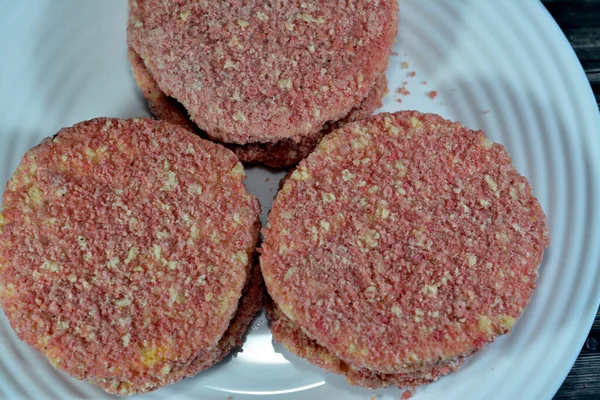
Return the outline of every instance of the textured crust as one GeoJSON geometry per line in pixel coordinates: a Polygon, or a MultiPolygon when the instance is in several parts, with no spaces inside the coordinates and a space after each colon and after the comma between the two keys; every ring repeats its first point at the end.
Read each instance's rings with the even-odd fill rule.
{"type": "Polygon", "coordinates": [[[146,101],[153,115],[157,118],[166,122],[181,126],[192,132],[200,133],[198,127],[190,120],[187,112],[181,104],[161,91],[156,82],[144,64],[143,60],[139,56],[130,46],[128,52],[128,57],[132,70],[133,76],[146,101]]]}
{"type": "Polygon", "coordinates": [[[128,42],[141,57],[163,92],[179,101],[189,113],[192,120],[213,139],[223,142],[241,144],[258,142],[271,143],[283,139],[299,140],[303,137],[320,130],[326,122],[339,120],[366,97],[370,89],[385,71],[397,29],[397,0],[355,0],[352,5],[340,7],[337,2],[309,0],[282,2],[235,1],[221,2],[179,0],[175,1],[151,0],[129,1],[130,13],[128,28],[128,42]]]}
{"type": "Polygon", "coordinates": [[[250,279],[240,300],[239,306],[227,330],[217,345],[213,348],[201,352],[186,366],[180,366],[170,371],[167,375],[159,377],[152,377],[142,386],[133,387],[127,382],[116,381],[112,380],[91,381],[109,393],[123,396],[147,392],[175,383],[185,378],[193,376],[213,366],[234,350],[242,345],[244,336],[251,322],[262,308],[263,302],[264,286],[258,265],[252,268],[250,279]]]}
{"type": "Polygon", "coordinates": [[[376,109],[382,106],[382,100],[387,92],[387,78],[384,76],[378,80],[365,99],[344,118],[336,122],[328,124],[319,131],[315,133],[302,138],[298,143],[288,138],[272,144],[257,143],[242,145],[228,145],[226,146],[234,152],[241,162],[249,164],[260,163],[275,168],[289,167],[295,165],[310,154],[322,139],[326,135],[346,123],[363,119],[371,116],[376,109]]]}
{"type": "Polygon", "coordinates": [[[469,354],[480,349],[498,335],[508,332],[527,304],[535,286],[537,270],[549,240],[545,216],[526,179],[517,173],[503,147],[490,141],[481,131],[473,131],[435,115],[406,111],[393,114],[380,114],[370,119],[346,125],[322,140],[317,150],[304,160],[286,182],[274,201],[261,250],[261,266],[267,289],[280,309],[311,337],[351,365],[386,373],[410,373],[469,354]]]}
{"type": "MultiPolygon", "coordinates": [[[[295,165],[309,154],[326,134],[339,127],[344,123],[360,120],[371,116],[376,109],[381,107],[383,98],[387,92],[387,80],[384,76],[378,80],[365,99],[344,118],[329,126],[325,127],[319,131],[302,138],[299,142],[290,139],[286,139],[273,143],[255,143],[242,145],[224,144],[233,151],[241,162],[249,164],[263,164],[270,167],[279,168],[295,165]]],[[[130,48],[128,54],[134,77],[138,86],[146,99],[153,115],[164,121],[179,125],[203,136],[205,135],[189,118],[185,109],[179,102],[163,93],[157,85],[154,79],[147,69],[142,59],[130,48]]]]}
{"type": "Polygon", "coordinates": [[[428,368],[410,373],[400,374],[384,374],[362,368],[356,368],[342,360],[333,353],[309,337],[292,321],[279,310],[269,298],[265,303],[267,311],[267,318],[269,319],[274,340],[284,345],[288,350],[327,371],[343,375],[350,384],[373,389],[382,388],[390,386],[405,387],[411,387],[429,383],[437,380],[442,376],[459,369],[464,361],[464,357],[453,360],[428,368]]]}
{"type": "Polygon", "coordinates": [[[4,207],[0,221],[0,302],[12,326],[20,338],[46,355],[55,366],[80,379],[127,381],[135,388],[190,362],[199,352],[215,347],[228,327],[248,278],[250,265],[258,239],[260,207],[256,198],[247,192],[243,184],[244,170],[233,154],[223,147],[204,140],[179,127],[150,119],[123,120],[100,118],[66,128],[27,152],[8,184],[3,199],[4,207]]]}

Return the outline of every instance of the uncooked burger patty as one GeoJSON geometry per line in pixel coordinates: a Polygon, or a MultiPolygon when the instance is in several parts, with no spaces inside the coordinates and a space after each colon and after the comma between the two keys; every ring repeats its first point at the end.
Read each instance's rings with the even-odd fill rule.
{"type": "Polygon", "coordinates": [[[11,324],[20,338],[46,355],[55,366],[78,378],[94,381],[110,380],[120,382],[121,388],[131,393],[148,390],[148,382],[162,379],[174,370],[187,365],[201,353],[215,348],[230,324],[249,276],[250,263],[258,237],[259,202],[243,186],[244,170],[230,151],[173,125],[146,119],[121,120],[100,118],[67,128],[27,152],[8,184],[3,199],[0,240],[0,301],[11,324]]]}
{"type": "Polygon", "coordinates": [[[212,138],[221,142],[243,144],[257,142],[270,143],[285,139],[299,140],[303,137],[320,130],[325,122],[339,120],[364,99],[377,80],[385,71],[397,29],[397,0],[358,0],[343,6],[336,1],[188,1],[137,0],[129,2],[130,14],[128,29],[128,42],[141,57],[163,92],[179,101],[188,112],[192,120],[212,138]]]}
{"type": "MultiPolygon", "coordinates": [[[[241,162],[251,164],[259,163],[274,168],[279,168],[294,165],[307,156],[316,146],[323,137],[333,129],[340,126],[344,123],[366,118],[372,115],[374,111],[382,105],[382,99],[387,92],[387,79],[383,76],[377,80],[364,100],[342,119],[336,122],[327,124],[321,130],[304,137],[298,142],[291,139],[285,139],[272,143],[253,143],[240,145],[230,144],[224,144],[233,151],[241,162]]],[[[153,115],[162,120],[182,126],[189,130],[205,135],[189,118],[186,110],[181,104],[161,91],[156,82],[145,66],[142,59],[130,48],[128,54],[134,77],[139,88],[144,96],[153,115]]]]}
{"type": "Polygon", "coordinates": [[[515,170],[504,148],[486,138],[482,131],[473,131],[435,115],[406,111],[393,114],[381,114],[370,119],[348,124],[325,138],[311,155],[303,161],[283,186],[273,203],[262,249],[261,267],[269,293],[281,311],[312,339],[350,365],[386,374],[413,373],[466,356],[480,349],[499,335],[508,332],[527,304],[534,288],[538,268],[549,239],[545,216],[526,179],[515,170]]]}

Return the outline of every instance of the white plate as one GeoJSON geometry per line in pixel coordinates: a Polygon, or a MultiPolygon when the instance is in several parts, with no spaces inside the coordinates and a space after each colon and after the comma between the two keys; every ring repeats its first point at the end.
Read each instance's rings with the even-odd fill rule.
{"type": "MultiPolygon", "coordinates": [[[[600,240],[600,119],[588,82],[565,37],[540,3],[535,1],[401,0],[401,28],[388,73],[391,91],[382,110],[414,109],[435,112],[475,128],[483,128],[492,139],[506,145],[518,169],[528,177],[548,216],[552,239],[540,271],[539,286],[529,307],[510,335],[501,338],[471,360],[459,371],[417,391],[415,399],[548,399],[555,393],[578,354],[598,307],[600,280],[599,264],[600,240]],[[411,94],[403,98],[395,91],[405,80],[411,94]],[[426,94],[433,89],[439,94],[433,101],[426,94]],[[409,62],[409,69],[403,69],[400,62],[409,62]]],[[[131,117],[149,114],[135,85],[126,59],[126,34],[127,6],[125,1],[70,0],[54,1],[0,1],[0,178],[6,182],[25,150],[64,126],[98,116],[131,117]]],[[[401,391],[395,389],[371,391],[351,387],[340,377],[326,373],[273,344],[263,317],[254,324],[242,351],[201,375],[141,397],[147,398],[242,399],[251,397],[367,399],[371,397],[397,399],[401,391]]],[[[17,339],[3,314],[0,318],[0,398],[107,398],[105,393],[91,385],[70,378],[52,368],[44,358],[17,339]]],[[[281,175],[252,167],[246,184],[261,198],[264,220],[281,175]]]]}

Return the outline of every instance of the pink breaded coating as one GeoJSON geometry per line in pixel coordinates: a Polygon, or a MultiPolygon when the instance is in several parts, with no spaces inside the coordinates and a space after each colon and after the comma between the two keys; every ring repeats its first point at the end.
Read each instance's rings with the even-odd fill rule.
{"type": "Polygon", "coordinates": [[[148,392],[174,383],[182,379],[193,376],[211,367],[220,361],[234,349],[242,345],[244,335],[252,321],[262,308],[264,287],[258,264],[252,268],[250,279],[243,293],[237,310],[226,332],[215,347],[202,351],[187,365],[179,365],[175,367],[166,375],[149,377],[144,383],[133,386],[129,383],[116,380],[105,380],[92,382],[110,393],[122,396],[148,392]]]}
{"type": "Polygon", "coordinates": [[[346,123],[356,121],[371,116],[376,109],[382,106],[382,98],[387,94],[387,80],[384,75],[376,83],[369,93],[367,97],[344,118],[335,122],[327,124],[319,131],[315,133],[304,137],[298,142],[291,139],[284,139],[274,143],[254,143],[243,145],[225,145],[230,149],[239,157],[240,162],[250,164],[260,163],[273,168],[278,168],[287,167],[295,165],[310,154],[322,139],[325,136],[346,123]]]}
{"type": "Polygon", "coordinates": [[[464,361],[463,357],[409,373],[391,374],[384,374],[362,368],[356,368],[342,360],[330,351],[309,337],[292,321],[283,314],[271,301],[266,301],[267,316],[271,324],[271,329],[274,340],[284,345],[288,350],[327,371],[343,375],[350,384],[373,389],[395,386],[400,387],[411,387],[429,383],[438,380],[442,376],[459,369],[464,361]]]}
{"type": "MultiPolygon", "coordinates": [[[[284,139],[274,143],[254,143],[241,145],[229,144],[223,144],[233,151],[242,163],[253,164],[262,164],[274,168],[280,168],[295,165],[312,151],[323,137],[333,129],[338,127],[345,123],[367,118],[372,115],[374,111],[382,105],[382,98],[387,94],[387,80],[384,76],[376,81],[375,85],[369,92],[368,96],[344,118],[323,128],[319,131],[304,137],[298,142],[291,139],[284,139]]],[[[203,136],[205,135],[189,118],[185,109],[179,102],[163,93],[157,85],[154,79],[145,66],[142,59],[130,48],[128,54],[134,77],[139,88],[144,96],[153,115],[161,120],[182,126],[203,136]]]]}
{"type": "Polygon", "coordinates": [[[348,124],[325,138],[308,158],[301,162],[274,200],[262,245],[260,262],[267,289],[278,307],[313,339],[351,365],[384,373],[406,373],[462,357],[482,348],[498,335],[508,332],[527,304],[535,286],[537,271],[549,239],[545,216],[526,179],[515,170],[504,147],[487,139],[482,131],[473,131],[435,115],[405,111],[392,114],[380,114],[370,119],[348,124]]]}
{"type": "Polygon", "coordinates": [[[188,364],[201,352],[215,347],[229,325],[249,276],[250,265],[258,239],[260,207],[256,198],[245,190],[243,167],[229,150],[200,138],[180,127],[148,119],[125,120],[100,118],[66,128],[27,152],[5,189],[0,225],[0,302],[12,326],[20,338],[46,355],[55,366],[80,379],[93,380],[117,380],[134,386],[143,385],[152,377],[162,377],[178,366],[188,364]]]}
{"type": "Polygon", "coordinates": [[[152,114],[157,118],[166,122],[183,127],[190,131],[199,133],[197,126],[190,120],[186,110],[179,102],[163,93],[158,86],[155,80],[145,66],[143,61],[130,46],[128,52],[128,57],[136,83],[145,99],[152,114]]]}
{"type": "Polygon", "coordinates": [[[128,29],[128,42],[141,57],[163,92],[179,101],[189,113],[193,121],[213,139],[227,143],[245,144],[257,142],[270,143],[285,139],[298,140],[319,130],[326,122],[339,120],[364,99],[375,82],[385,72],[397,29],[398,0],[354,0],[341,4],[337,1],[240,1],[138,0],[129,2],[130,14],[128,29]]]}

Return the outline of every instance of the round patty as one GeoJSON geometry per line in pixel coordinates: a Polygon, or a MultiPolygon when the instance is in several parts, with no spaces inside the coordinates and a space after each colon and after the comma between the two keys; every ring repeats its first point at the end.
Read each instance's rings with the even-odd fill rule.
{"type": "Polygon", "coordinates": [[[191,377],[202,371],[211,367],[220,361],[234,349],[242,345],[244,335],[253,319],[262,310],[264,288],[260,270],[258,265],[252,268],[250,279],[245,288],[237,310],[226,332],[215,347],[202,351],[188,364],[175,366],[165,375],[151,377],[142,385],[135,385],[130,382],[115,380],[104,380],[92,382],[110,393],[123,396],[147,392],[176,382],[187,377],[191,377]]]}
{"type": "Polygon", "coordinates": [[[299,326],[284,315],[271,301],[266,301],[267,316],[271,324],[271,329],[274,340],[285,346],[288,350],[327,371],[343,375],[350,384],[373,389],[388,387],[392,385],[399,387],[412,387],[436,381],[442,376],[459,369],[464,361],[464,356],[435,365],[427,367],[417,371],[406,373],[389,374],[379,373],[368,369],[355,367],[345,362],[333,353],[305,334],[299,326]]]}
{"type": "MultiPolygon", "coordinates": [[[[387,94],[387,80],[385,75],[378,79],[366,98],[345,117],[337,122],[328,124],[319,131],[304,137],[298,142],[291,139],[284,139],[274,143],[254,143],[242,145],[224,144],[233,151],[241,162],[249,164],[262,164],[274,168],[280,168],[295,165],[309,154],[326,134],[345,123],[367,118],[372,115],[374,111],[382,105],[382,98],[387,94]]],[[[156,82],[145,66],[143,61],[131,47],[128,53],[134,77],[147,102],[153,115],[162,120],[182,126],[205,137],[205,134],[189,118],[187,112],[183,106],[173,98],[168,96],[161,91],[156,82]]]]}
{"type": "Polygon", "coordinates": [[[3,199],[0,240],[0,301],[9,320],[19,337],[45,354],[55,366],[78,378],[89,380],[112,379],[142,386],[151,378],[168,374],[175,366],[188,364],[199,352],[214,348],[228,327],[248,278],[251,260],[258,240],[260,206],[256,198],[247,192],[243,184],[245,173],[241,165],[230,151],[174,125],[147,119],[124,120],[100,118],[66,128],[27,152],[8,184],[3,199]]]}
{"type": "Polygon", "coordinates": [[[407,373],[458,358],[476,351],[500,334],[508,332],[527,304],[533,291],[543,252],[549,241],[545,216],[526,179],[515,170],[504,148],[486,138],[482,131],[473,131],[435,115],[406,111],[393,114],[380,114],[370,119],[348,124],[325,138],[308,158],[302,161],[277,195],[270,213],[260,261],[267,288],[278,307],[311,337],[351,365],[386,373],[407,373]]]}
{"type": "Polygon", "coordinates": [[[283,2],[275,1],[232,1],[224,2],[180,0],[167,2],[156,0],[129,1],[130,15],[128,29],[128,42],[141,57],[163,92],[182,103],[194,122],[213,139],[228,143],[243,144],[257,142],[270,143],[289,138],[298,141],[303,137],[320,130],[325,122],[339,120],[366,97],[369,90],[385,71],[397,31],[397,0],[357,0],[351,5],[342,6],[336,1],[307,0],[283,2]]]}

